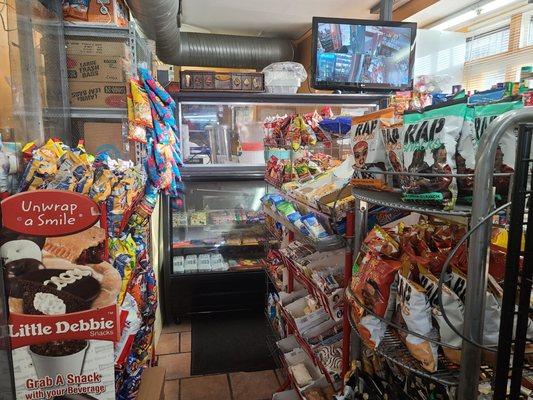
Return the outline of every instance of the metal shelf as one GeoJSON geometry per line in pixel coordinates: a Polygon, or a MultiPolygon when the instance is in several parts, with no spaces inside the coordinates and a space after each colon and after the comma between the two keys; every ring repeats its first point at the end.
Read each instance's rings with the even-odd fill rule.
{"type": "Polygon", "coordinates": [[[357,106],[359,105],[370,106],[377,106],[386,101],[388,95],[350,94],[293,94],[283,95],[279,94],[259,93],[223,92],[182,92],[168,91],[177,102],[186,103],[196,103],[200,102],[205,104],[210,103],[222,104],[223,103],[230,103],[234,104],[239,103],[283,104],[294,105],[311,104],[357,106]]]}
{"type": "Polygon", "coordinates": [[[353,196],[362,201],[369,203],[398,209],[407,211],[441,216],[470,217],[471,213],[471,207],[463,205],[456,205],[454,209],[448,211],[441,208],[402,201],[401,194],[394,192],[376,191],[358,188],[353,188],[352,191],[353,196]]]}
{"type": "Polygon", "coordinates": [[[316,249],[318,251],[329,251],[338,249],[344,247],[345,245],[343,238],[337,235],[332,235],[322,240],[314,240],[302,234],[299,229],[283,217],[274,211],[269,207],[263,204],[263,210],[265,214],[269,216],[282,225],[287,229],[294,233],[296,240],[297,240],[316,249]]]}
{"type": "Polygon", "coordinates": [[[320,371],[324,376],[335,392],[338,392],[340,382],[334,382],[334,378],[330,372],[326,369],[307,341],[302,337],[291,315],[285,310],[283,306],[278,307],[281,311],[283,318],[291,329],[294,336],[296,340],[301,347],[308,355],[312,362],[317,366],[320,371]]]}
{"type": "MultiPolygon", "coordinates": [[[[282,259],[286,268],[292,272],[294,278],[302,284],[307,290],[319,303],[325,310],[333,320],[339,320],[339,317],[335,316],[334,310],[330,309],[328,298],[333,294],[330,293],[329,295],[320,288],[317,285],[314,281],[306,276],[296,265],[296,263],[284,254],[282,252],[282,259]]],[[[344,304],[344,300],[341,300],[342,304],[344,304]]]]}
{"type": "Polygon", "coordinates": [[[71,118],[82,119],[123,119],[127,118],[127,110],[120,108],[88,108],[70,107],[70,114],[71,118]]]}
{"type": "Polygon", "coordinates": [[[130,35],[128,27],[120,27],[112,25],[95,25],[97,24],[69,23],[65,22],[64,27],[65,36],[93,37],[112,39],[120,39],[124,40],[129,39],[129,35],[130,35]]]}

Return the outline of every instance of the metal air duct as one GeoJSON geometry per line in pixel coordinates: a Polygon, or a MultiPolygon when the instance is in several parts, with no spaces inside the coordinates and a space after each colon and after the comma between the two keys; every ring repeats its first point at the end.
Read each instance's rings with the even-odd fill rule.
{"type": "Polygon", "coordinates": [[[133,15],[146,36],[156,42],[156,52],[159,59],[163,62],[171,65],[240,68],[251,68],[260,69],[273,62],[294,60],[294,48],[291,41],[287,39],[263,38],[241,36],[180,32],[179,27],[179,0],[126,0],[133,15]]]}

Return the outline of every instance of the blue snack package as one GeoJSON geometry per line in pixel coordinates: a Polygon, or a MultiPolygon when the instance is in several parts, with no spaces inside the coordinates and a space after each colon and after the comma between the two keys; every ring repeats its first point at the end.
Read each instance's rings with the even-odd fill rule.
{"type": "Polygon", "coordinates": [[[301,214],[297,211],[288,215],[287,214],[287,218],[291,223],[295,224],[293,223],[301,218],[301,214]]]}
{"type": "Polygon", "coordinates": [[[333,134],[340,134],[345,135],[350,131],[352,124],[352,117],[340,116],[332,119],[326,118],[319,122],[320,128],[325,132],[333,134]]]}
{"type": "Polygon", "coordinates": [[[299,230],[302,234],[308,237],[310,236],[310,232],[309,231],[304,224],[302,220],[302,218],[301,216],[298,220],[294,221],[294,224],[299,230]]]}
{"type": "Polygon", "coordinates": [[[468,100],[468,104],[472,104],[487,103],[497,101],[502,99],[505,95],[505,89],[492,89],[490,90],[483,91],[473,94],[468,100]]]}
{"type": "Polygon", "coordinates": [[[317,239],[328,237],[329,235],[313,214],[307,214],[301,218],[303,223],[308,230],[311,236],[317,239]]]}

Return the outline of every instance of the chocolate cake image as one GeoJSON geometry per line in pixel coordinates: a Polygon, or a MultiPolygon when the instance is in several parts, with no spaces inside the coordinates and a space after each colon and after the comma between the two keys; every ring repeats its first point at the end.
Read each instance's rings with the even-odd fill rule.
{"type": "Polygon", "coordinates": [[[100,292],[101,285],[92,275],[91,270],[74,268],[69,270],[63,269],[37,269],[13,279],[10,285],[10,296],[15,297],[21,297],[23,301],[23,310],[24,314],[41,315],[51,315],[77,312],[89,309],[100,292]]]}
{"type": "Polygon", "coordinates": [[[54,400],[98,400],[94,397],[86,394],[69,394],[67,395],[57,396],[52,399],[54,400]]]}
{"type": "Polygon", "coordinates": [[[45,268],[42,262],[38,260],[30,258],[22,258],[5,264],[4,268],[5,270],[7,279],[15,278],[23,275],[29,272],[45,268]]]}
{"type": "Polygon", "coordinates": [[[57,257],[61,257],[74,263],[82,265],[91,264],[97,264],[103,261],[105,241],[105,230],[99,227],[94,226],[84,231],[71,235],[51,238],[47,238],[43,248],[46,251],[57,257]]]}

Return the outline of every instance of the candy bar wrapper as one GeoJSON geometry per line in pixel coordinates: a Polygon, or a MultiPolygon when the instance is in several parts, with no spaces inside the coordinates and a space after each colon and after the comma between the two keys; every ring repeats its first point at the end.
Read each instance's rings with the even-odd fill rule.
{"type": "Polygon", "coordinates": [[[378,190],[383,190],[387,189],[387,176],[379,172],[386,171],[386,157],[383,139],[380,129],[380,117],[393,113],[393,109],[385,109],[379,111],[352,118],[352,127],[350,133],[352,151],[354,158],[354,163],[353,167],[355,170],[352,179],[352,185],[356,187],[360,187],[378,190]]]}
{"type": "MultiPolygon", "coordinates": [[[[398,274],[399,279],[398,284],[397,303],[400,308],[402,317],[408,329],[421,335],[430,336],[433,329],[431,315],[431,309],[424,288],[412,281],[398,274]]],[[[410,334],[405,337],[406,346],[415,359],[421,362],[423,368],[431,373],[437,371],[438,357],[437,352],[438,346],[434,343],[410,334]]]]}
{"type": "Polygon", "coordinates": [[[130,80],[131,94],[133,105],[134,118],[133,122],[138,125],[147,127],[151,128],[153,125],[151,113],[150,102],[147,94],[144,89],[136,79],[132,78],[130,80]]]}
{"type": "Polygon", "coordinates": [[[457,184],[455,178],[448,176],[457,172],[456,165],[456,151],[466,115],[467,110],[466,99],[447,102],[441,105],[429,107],[420,112],[412,112],[404,114],[404,126],[402,130],[401,139],[403,144],[404,168],[407,172],[437,174],[437,177],[411,176],[402,183],[402,197],[404,201],[414,202],[439,206],[447,210],[453,209],[457,198],[457,184]]]}
{"type": "Polygon", "coordinates": [[[89,191],[89,195],[94,201],[98,202],[102,202],[107,200],[117,179],[113,173],[113,172],[102,166],[98,166],[95,171],[93,185],[89,191]]]}
{"type": "Polygon", "coordinates": [[[120,340],[115,345],[115,365],[122,365],[129,355],[132,348],[135,337],[142,325],[142,320],[136,303],[132,296],[128,294],[126,294],[120,308],[122,312],[127,312],[126,322],[122,332],[120,340]]]}

